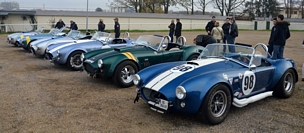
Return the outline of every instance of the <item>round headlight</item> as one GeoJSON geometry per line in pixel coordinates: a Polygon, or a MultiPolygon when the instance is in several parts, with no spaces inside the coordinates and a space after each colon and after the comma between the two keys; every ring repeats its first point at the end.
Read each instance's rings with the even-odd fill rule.
{"type": "Polygon", "coordinates": [[[186,97],[186,91],[184,87],[180,86],[179,85],[176,89],[176,97],[181,100],[185,99],[186,97]]]}
{"type": "Polygon", "coordinates": [[[140,81],[140,76],[137,74],[136,74],[132,76],[133,82],[135,85],[138,85],[140,81]]]}
{"type": "Polygon", "coordinates": [[[103,62],[100,58],[98,61],[98,67],[101,68],[103,64],[103,62]]]}
{"type": "Polygon", "coordinates": [[[80,60],[83,61],[84,59],[84,54],[82,53],[80,57],[80,60]]]}

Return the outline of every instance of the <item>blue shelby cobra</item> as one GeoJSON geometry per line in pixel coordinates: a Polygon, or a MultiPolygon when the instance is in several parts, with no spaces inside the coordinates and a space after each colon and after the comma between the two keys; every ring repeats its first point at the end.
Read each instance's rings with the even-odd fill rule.
{"type": "Polygon", "coordinates": [[[292,59],[287,59],[271,60],[267,51],[267,47],[263,44],[258,44],[254,47],[249,47],[237,45],[215,44],[208,44],[201,54],[199,59],[191,61],[184,61],[155,65],[147,68],[141,71],[137,74],[133,76],[133,81],[137,86],[137,96],[134,102],[138,101],[139,97],[148,103],[152,110],[162,113],[167,113],[171,111],[177,111],[192,114],[197,114],[203,121],[213,125],[221,123],[226,117],[232,104],[237,107],[243,107],[253,102],[260,100],[269,96],[276,96],[282,98],[287,98],[291,96],[294,90],[295,84],[298,80],[296,65],[292,59]]]}
{"type": "Polygon", "coordinates": [[[130,38],[128,32],[124,33],[123,36],[126,35],[129,37],[125,38],[110,38],[111,34],[110,33],[102,32],[96,32],[92,37],[90,40],[76,40],[72,42],[67,43],[63,42],[64,43],[58,43],[51,45],[46,48],[45,58],[49,60],[56,65],[61,65],[65,64],[72,70],[80,70],[82,69],[82,65],[83,63],[80,57],[84,53],[90,52],[91,51],[109,48],[115,48],[120,47],[133,46],[132,42],[136,41],[135,40],[130,38]]]}

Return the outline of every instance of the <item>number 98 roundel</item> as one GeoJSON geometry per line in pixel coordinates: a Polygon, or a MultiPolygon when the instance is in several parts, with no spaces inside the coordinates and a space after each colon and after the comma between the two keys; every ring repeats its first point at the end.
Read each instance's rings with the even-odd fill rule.
{"type": "Polygon", "coordinates": [[[256,78],[254,72],[250,71],[245,71],[242,82],[242,90],[244,95],[247,95],[251,93],[255,86],[256,80],[256,78]]]}

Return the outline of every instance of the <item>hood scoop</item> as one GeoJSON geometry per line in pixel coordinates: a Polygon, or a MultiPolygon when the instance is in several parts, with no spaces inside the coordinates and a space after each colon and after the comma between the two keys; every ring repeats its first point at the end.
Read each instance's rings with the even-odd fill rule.
{"type": "Polygon", "coordinates": [[[187,62],[187,64],[195,65],[199,66],[199,64],[195,62],[187,62]]]}

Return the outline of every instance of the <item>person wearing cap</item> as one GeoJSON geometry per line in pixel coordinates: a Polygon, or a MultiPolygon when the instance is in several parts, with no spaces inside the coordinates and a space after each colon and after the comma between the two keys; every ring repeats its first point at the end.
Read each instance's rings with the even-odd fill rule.
{"type": "Polygon", "coordinates": [[[120,25],[118,21],[118,18],[114,18],[115,25],[114,26],[115,38],[119,38],[120,36],[120,25]]]}
{"type": "Polygon", "coordinates": [[[176,23],[177,21],[175,30],[176,42],[181,35],[182,25],[182,23],[181,23],[179,18],[177,18],[176,21],[176,23]]]}
{"type": "Polygon", "coordinates": [[[105,24],[103,23],[103,19],[101,17],[100,20],[98,24],[98,31],[99,31],[103,32],[105,29],[105,24]]]}
{"type": "Polygon", "coordinates": [[[271,31],[269,40],[268,45],[268,52],[271,56],[272,55],[273,49],[273,41],[275,29],[276,21],[277,23],[277,18],[273,18],[272,20],[273,22],[273,26],[271,31]]]}
{"type": "Polygon", "coordinates": [[[210,34],[211,36],[211,32],[214,27],[216,21],[216,17],[214,16],[212,16],[212,18],[210,22],[208,22],[205,28],[205,29],[209,36],[210,34]]]}
{"type": "Polygon", "coordinates": [[[169,30],[169,35],[171,39],[171,44],[173,42],[174,38],[173,38],[175,27],[174,19],[172,19],[170,25],[167,27],[171,30],[169,30]]]}
{"type": "Polygon", "coordinates": [[[72,20],[70,22],[70,28],[69,26],[70,30],[78,30],[78,27],[76,23],[72,20]]]}

